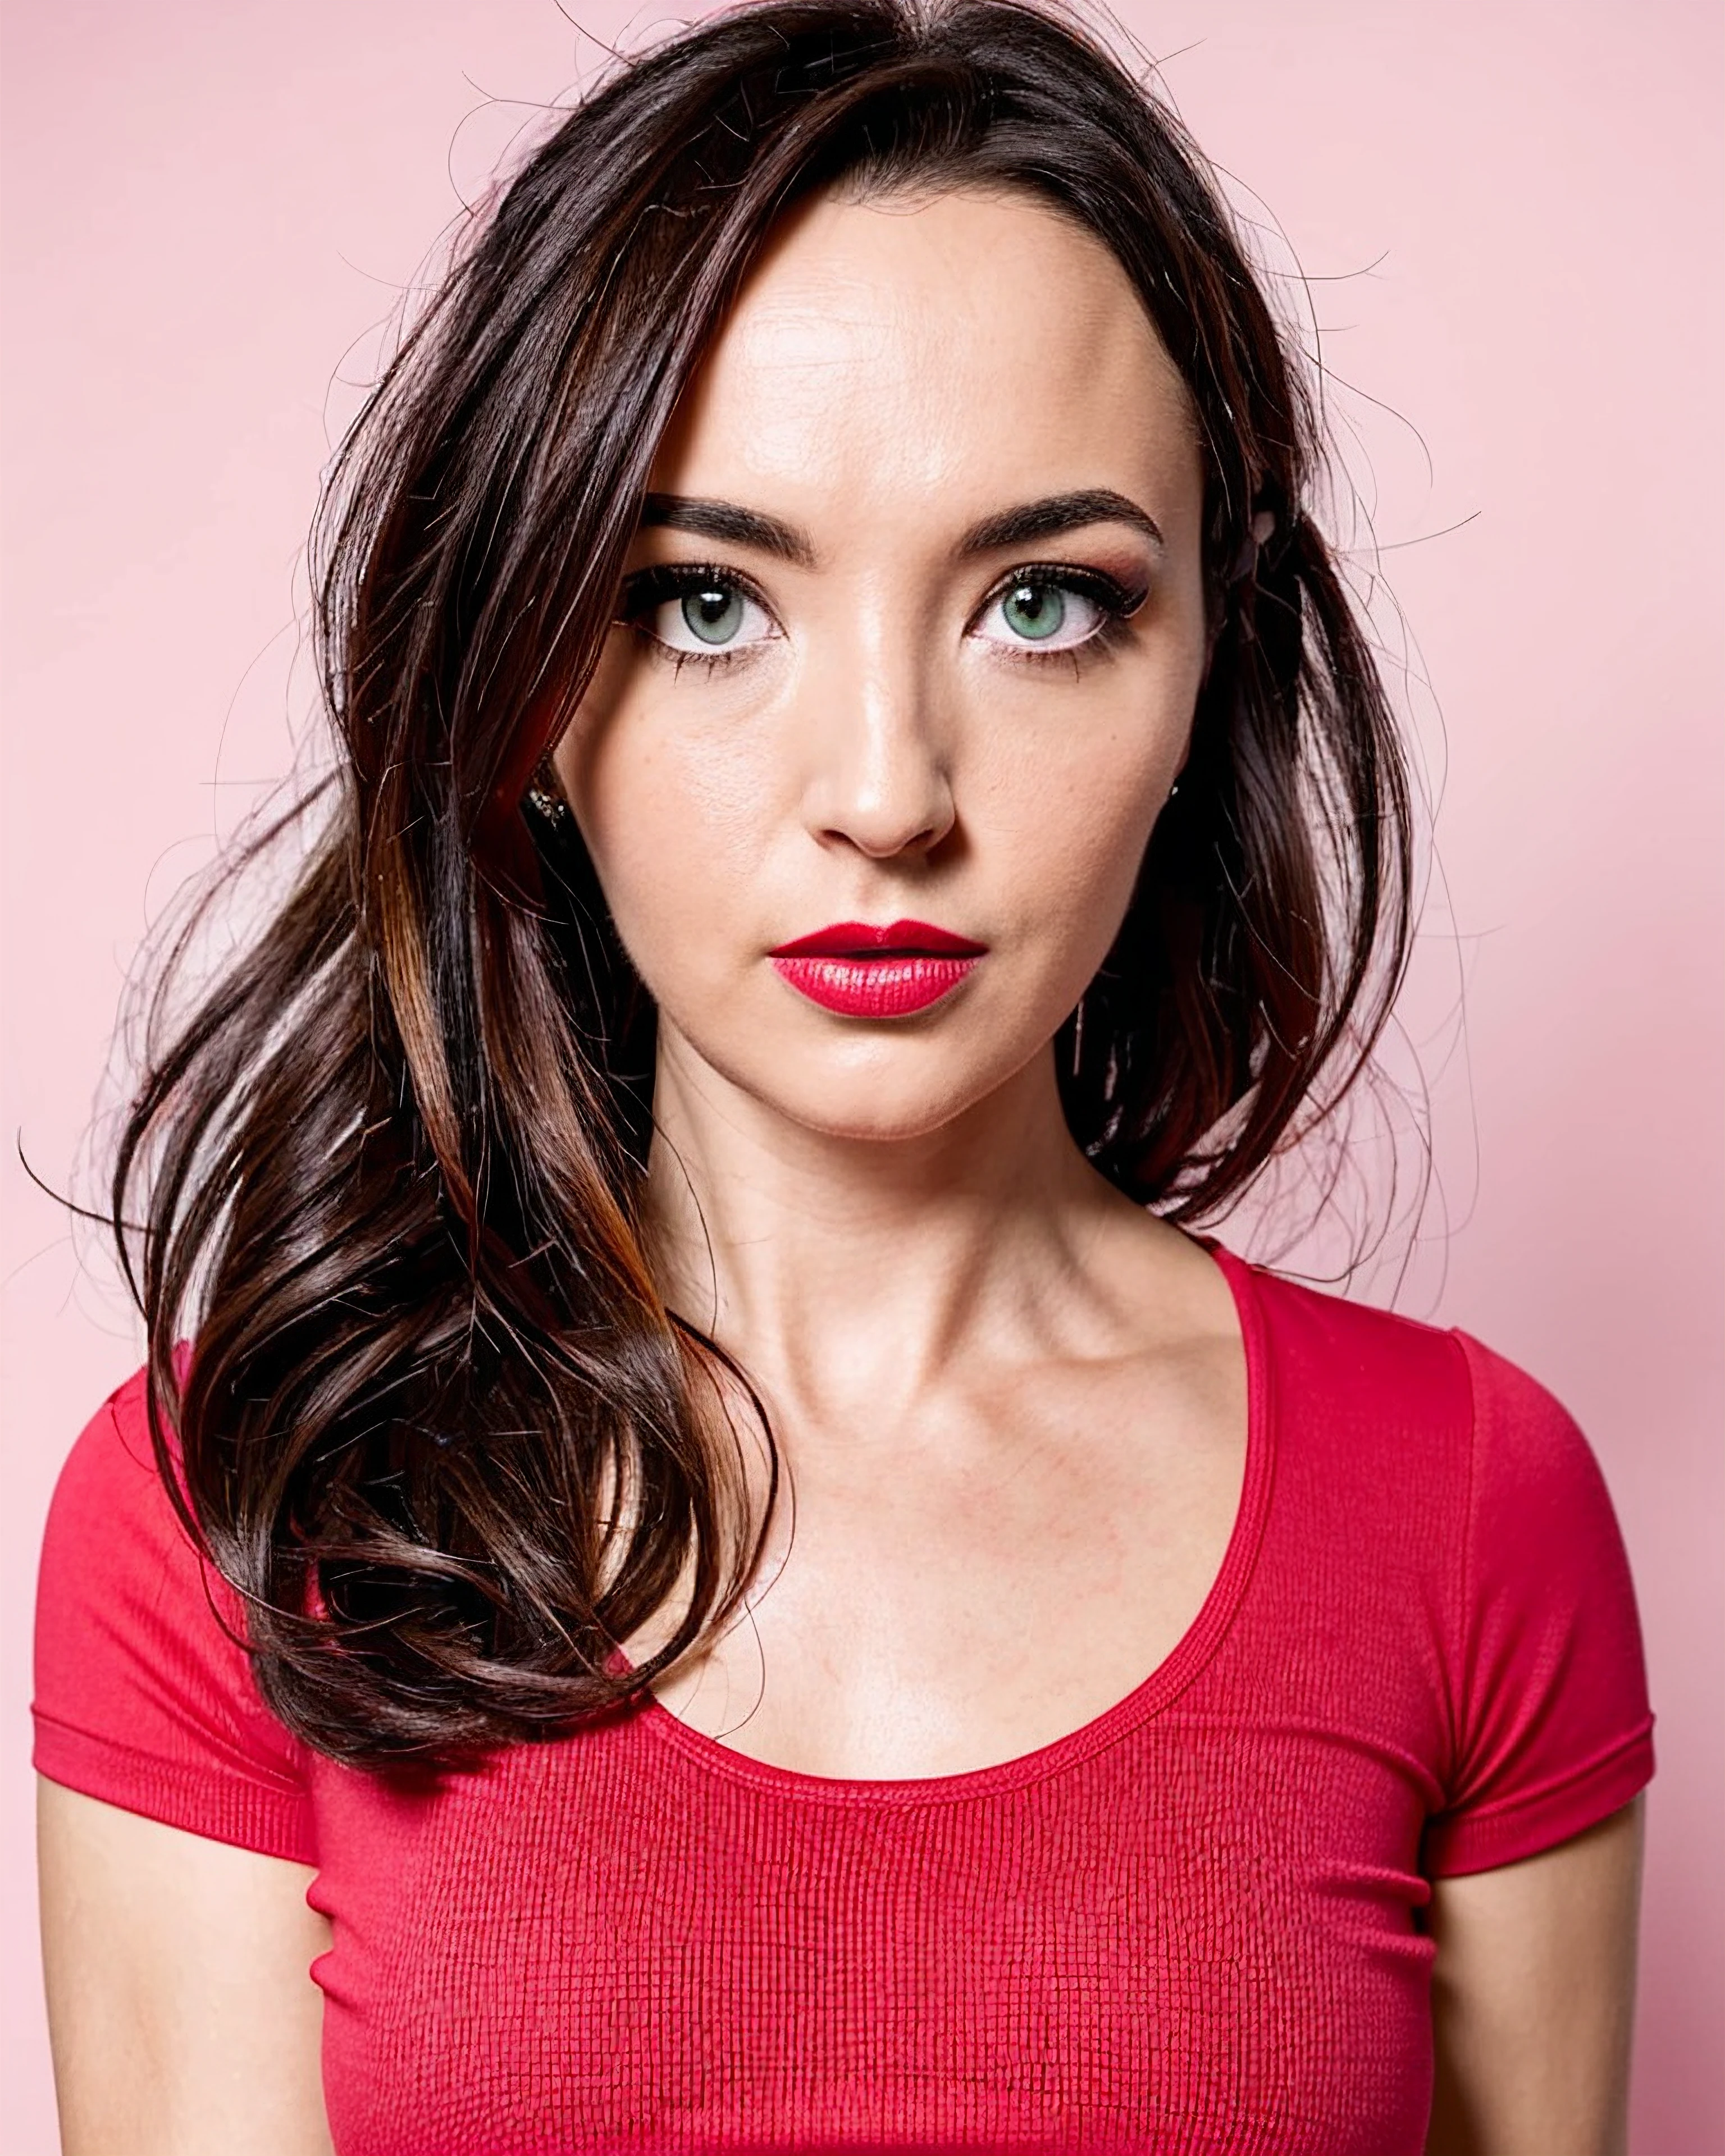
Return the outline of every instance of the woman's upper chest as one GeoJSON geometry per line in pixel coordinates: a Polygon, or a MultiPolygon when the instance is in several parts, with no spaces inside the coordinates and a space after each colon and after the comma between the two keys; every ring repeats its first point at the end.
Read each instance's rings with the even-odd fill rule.
{"type": "Polygon", "coordinates": [[[398,1799],[334,1768],[318,1778],[319,1899],[333,1917],[336,1946],[317,1972],[327,1994],[326,2071],[336,2145],[377,2155],[431,2144],[450,2151],[624,2144],[711,2148],[1054,2141],[1079,2117],[1100,2146],[1385,2156],[1420,2148],[1430,2093],[1429,1940],[1420,1933],[1421,1829],[1440,1798],[1442,1712],[1419,1633],[1430,1561],[1394,1527],[1396,1489],[1351,1471],[1352,1421],[1312,1400],[1288,1429],[1253,1384],[1253,1439],[1219,1578],[1162,1666],[1086,1719],[1069,1701],[1054,1743],[943,1778],[826,1779],[759,1760],[649,1703],[561,1743],[509,1753],[476,1774],[398,1799]]]}
{"type": "Polygon", "coordinates": [[[857,1424],[799,1445],[795,1430],[782,1435],[789,1476],[779,1529],[740,1620],[703,1656],[655,1686],[656,1697],[682,1723],[749,1758],[809,1774],[887,1779],[963,1773],[1019,1757],[1079,1729],[1140,1686],[1187,1634],[1216,1580],[1238,1516],[1248,1441],[1245,1379],[1237,1342],[1216,1334],[1119,1357],[1022,1365],[1009,1378],[955,1389],[926,1404],[907,1430],[857,1424]]]}

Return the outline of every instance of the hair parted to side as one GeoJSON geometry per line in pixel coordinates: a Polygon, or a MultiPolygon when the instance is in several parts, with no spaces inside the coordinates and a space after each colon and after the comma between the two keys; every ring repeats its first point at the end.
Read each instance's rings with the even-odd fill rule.
{"type": "Polygon", "coordinates": [[[524,162],[407,336],[338,454],[313,540],[321,676],[342,755],[326,825],[292,892],[259,939],[151,1051],[118,1147],[112,1205],[124,1262],[146,1317],[157,1460],[188,1523],[247,1604],[249,1643],[268,1703],[311,1747],[355,1763],[456,1762],[498,1743],[550,1735],[642,1686],[735,1610],[768,1525],[698,1400],[724,1352],[660,1300],[641,1248],[638,1201],[650,1128],[654,1012],[619,942],[572,819],[542,816],[528,790],[598,659],[660,437],[770,228],[809,191],[964,186],[1029,190],[1101,238],[1124,266],[1189,390],[1203,435],[1214,647],[1178,792],[1157,824],[1120,937],[1055,1046],[1069,1127],[1100,1171],[1122,1190],[1182,1221],[1214,1216],[1310,1115],[1346,1090],[1385,1019],[1409,942],[1410,812],[1402,752],[1372,657],[1307,504],[1318,447],[1306,394],[1202,159],[1178,123],[1086,30],[1053,8],[1010,0],[762,0],[713,16],[619,66],[524,162]],[[675,1596],[683,1617],[657,1656],[619,1675],[614,1652],[675,1596]]]}

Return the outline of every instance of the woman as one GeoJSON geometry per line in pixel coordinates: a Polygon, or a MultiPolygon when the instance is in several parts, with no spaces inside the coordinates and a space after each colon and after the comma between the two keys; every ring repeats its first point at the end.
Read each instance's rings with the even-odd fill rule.
{"type": "Polygon", "coordinates": [[[342,453],[322,527],[322,651],[344,757],[323,839],[269,932],[157,1053],[121,1147],[116,1222],[138,1214],[151,1362],[91,1422],[61,1478],[44,1559],[38,1702],[48,1984],[67,2147],[289,2151],[1008,2146],[1348,2152],[1620,2148],[1647,1706],[1623,1549],[1586,1444],[1548,1394],[1479,1344],[1276,1282],[1191,1234],[1341,1093],[1382,1022],[1408,936],[1406,782],[1372,659],[1306,504],[1315,443],[1296,380],[1196,152],[1110,59],[1058,17],[989,0],[931,9],[812,0],[719,16],[619,70],[526,162],[413,336],[342,453]]]}

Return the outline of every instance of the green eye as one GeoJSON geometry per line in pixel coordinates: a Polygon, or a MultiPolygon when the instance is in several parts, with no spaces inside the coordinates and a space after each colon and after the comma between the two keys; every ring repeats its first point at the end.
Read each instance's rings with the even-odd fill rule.
{"type": "Polygon", "coordinates": [[[1118,624],[1134,613],[1147,596],[1147,588],[1132,592],[1100,569],[1076,565],[1026,563],[1014,570],[995,587],[968,634],[1021,659],[1040,658],[1104,643],[1118,624]]]}
{"type": "Polygon", "coordinates": [[[624,581],[617,620],[632,625],[677,659],[716,663],[741,659],[758,645],[774,640],[779,631],[765,603],[747,583],[712,565],[667,563],[640,571],[624,581]]]}
{"type": "Polygon", "coordinates": [[[1003,597],[1002,615],[1008,626],[1019,636],[1029,640],[1041,641],[1055,636],[1065,624],[1066,612],[1065,596],[1056,585],[1025,581],[1003,597]]]}
{"type": "Polygon", "coordinates": [[[722,645],[734,639],[743,622],[745,608],[743,595],[735,588],[720,586],[686,591],[680,601],[680,617],[691,634],[706,645],[722,645]]]}

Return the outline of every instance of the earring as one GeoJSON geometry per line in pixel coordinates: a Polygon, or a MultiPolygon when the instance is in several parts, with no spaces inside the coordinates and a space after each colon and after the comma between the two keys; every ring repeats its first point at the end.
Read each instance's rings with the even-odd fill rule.
{"type": "Polygon", "coordinates": [[[547,758],[538,767],[524,798],[550,823],[559,823],[570,814],[568,805],[557,785],[552,767],[547,758]]]}

